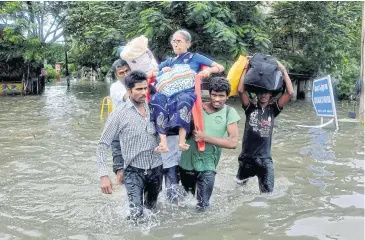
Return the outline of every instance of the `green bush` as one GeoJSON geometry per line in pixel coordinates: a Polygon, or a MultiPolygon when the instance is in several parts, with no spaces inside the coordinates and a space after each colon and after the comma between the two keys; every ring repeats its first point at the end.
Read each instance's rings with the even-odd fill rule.
{"type": "Polygon", "coordinates": [[[50,65],[46,65],[47,79],[52,80],[56,80],[57,78],[57,74],[58,74],[56,70],[50,65]]]}
{"type": "Polygon", "coordinates": [[[357,62],[356,59],[349,59],[349,60],[345,62],[341,69],[340,69],[332,74],[334,78],[338,80],[337,84],[336,85],[336,90],[339,98],[342,99],[348,99],[352,94],[353,96],[354,92],[356,81],[360,76],[360,67],[357,62]]]}

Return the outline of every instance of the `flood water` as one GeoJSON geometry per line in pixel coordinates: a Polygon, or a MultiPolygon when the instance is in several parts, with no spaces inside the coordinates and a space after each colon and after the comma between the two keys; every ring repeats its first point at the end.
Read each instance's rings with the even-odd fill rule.
{"type": "MultiPolygon", "coordinates": [[[[123,186],[116,186],[113,195],[103,195],[100,190],[96,166],[96,146],[105,122],[99,120],[101,101],[109,92],[108,83],[72,82],[70,90],[62,83],[46,87],[45,93],[40,96],[0,97],[0,239],[189,239],[229,240],[234,239],[256,240],[287,239],[330,239],[353,240],[364,239],[364,129],[357,123],[340,122],[337,133],[331,126],[321,129],[296,127],[297,124],[312,125],[321,123],[310,103],[299,101],[290,103],[275,121],[272,151],[275,171],[275,189],[272,195],[263,195],[259,193],[257,179],[250,179],[246,187],[238,186],[233,180],[237,170],[237,158],[241,147],[234,150],[224,150],[219,166],[209,212],[195,213],[195,199],[189,199],[179,205],[168,204],[164,199],[164,191],[160,194],[157,214],[148,213],[147,221],[135,226],[127,221],[128,207],[126,192],[123,186]]],[[[241,137],[244,129],[244,114],[239,102],[230,100],[229,104],[235,107],[243,119],[239,124],[241,137]]],[[[345,119],[352,107],[337,103],[339,119],[345,119]]],[[[110,175],[115,182],[111,167],[112,161],[110,156],[110,175]]]]}

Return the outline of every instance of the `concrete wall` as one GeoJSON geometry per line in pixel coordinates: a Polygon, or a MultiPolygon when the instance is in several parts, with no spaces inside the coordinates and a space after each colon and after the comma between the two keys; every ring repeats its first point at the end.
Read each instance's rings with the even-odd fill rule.
{"type": "Polygon", "coordinates": [[[293,82],[293,86],[294,92],[292,99],[292,100],[296,100],[298,99],[298,95],[302,92],[304,93],[305,100],[307,101],[311,101],[312,89],[313,80],[303,80],[301,81],[297,81],[293,82]]]}
{"type": "Polygon", "coordinates": [[[307,101],[311,101],[312,93],[312,88],[313,80],[306,80],[305,83],[305,90],[304,88],[305,94],[305,100],[307,101]]]}
{"type": "Polygon", "coordinates": [[[292,98],[292,100],[297,100],[298,86],[298,81],[296,81],[291,84],[293,84],[293,88],[294,92],[292,98]]]}

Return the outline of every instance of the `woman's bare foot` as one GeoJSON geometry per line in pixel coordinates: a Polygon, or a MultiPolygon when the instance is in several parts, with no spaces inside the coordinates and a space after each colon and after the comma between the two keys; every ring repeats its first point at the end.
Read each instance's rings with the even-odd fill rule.
{"type": "Polygon", "coordinates": [[[169,151],[168,148],[167,143],[165,144],[162,142],[160,142],[159,147],[158,145],[155,149],[156,152],[164,153],[169,151]]]}
{"type": "Polygon", "coordinates": [[[179,151],[185,151],[189,149],[190,145],[189,145],[185,143],[179,143],[179,151]]]}
{"type": "Polygon", "coordinates": [[[186,134],[187,134],[185,129],[181,127],[179,129],[179,151],[185,151],[189,149],[190,145],[186,144],[186,134]]]}

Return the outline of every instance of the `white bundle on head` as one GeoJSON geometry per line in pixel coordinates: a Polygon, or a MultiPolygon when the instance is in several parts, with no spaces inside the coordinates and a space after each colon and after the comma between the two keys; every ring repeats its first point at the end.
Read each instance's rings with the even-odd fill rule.
{"type": "Polygon", "coordinates": [[[130,41],[123,50],[120,55],[120,57],[126,61],[131,69],[132,70],[139,70],[145,72],[151,71],[153,68],[157,66],[157,63],[152,53],[148,48],[148,39],[143,35],[142,35],[130,41]]]}

